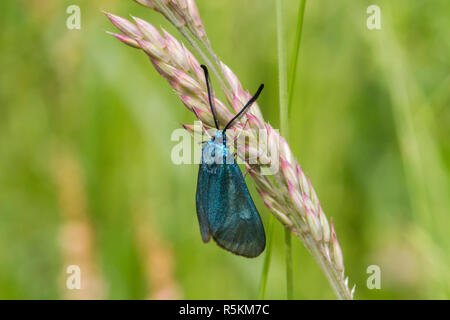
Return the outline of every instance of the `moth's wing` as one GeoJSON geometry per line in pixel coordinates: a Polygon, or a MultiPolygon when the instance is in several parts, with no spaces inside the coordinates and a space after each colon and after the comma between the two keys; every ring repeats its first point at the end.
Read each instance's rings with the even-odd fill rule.
{"type": "Polygon", "coordinates": [[[238,255],[249,257],[256,257],[264,250],[266,242],[264,228],[260,217],[251,197],[240,169],[234,160],[234,163],[218,165],[217,172],[212,178],[208,192],[208,217],[210,232],[218,245],[238,255]]]}
{"type": "Polygon", "coordinates": [[[209,187],[210,180],[210,176],[207,171],[205,164],[201,163],[199,167],[197,186],[196,195],[196,203],[197,215],[200,227],[201,236],[204,243],[211,241],[210,240],[210,229],[207,214],[208,202],[207,194],[209,187]]]}

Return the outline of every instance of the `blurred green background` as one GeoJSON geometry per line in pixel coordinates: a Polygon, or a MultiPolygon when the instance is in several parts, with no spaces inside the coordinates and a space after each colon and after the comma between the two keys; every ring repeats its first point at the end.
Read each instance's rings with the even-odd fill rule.
{"type": "MultiPolygon", "coordinates": [[[[235,256],[211,244],[202,244],[195,211],[196,165],[174,165],[170,160],[172,130],[194,119],[143,53],[125,46],[104,32],[115,29],[101,13],[102,9],[126,17],[131,13],[165,29],[181,39],[175,29],[155,13],[130,1],[54,0],[4,0],[0,5],[0,299],[118,298],[257,299],[264,256],[252,260],[235,256]],[[82,290],[69,290],[65,288],[69,264],[81,267],[82,290]],[[66,29],[67,7],[73,3],[81,7],[81,30],[66,29]]],[[[450,2],[445,0],[414,1],[400,0],[343,1],[307,1],[297,80],[290,122],[290,145],[314,185],[326,214],[334,219],[350,284],[357,283],[356,299],[450,298],[449,172],[450,160],[449,58],[450,2]],[[382,30],[366,29],[366,8],[373,3],[381,7],[382,30]],[[381,267],[381,290],[369,290],[366,285],[368,265],[381,267]]],[[[196,1],[214,49],[251,91],[261,83],[267,85],[259,104],[267,121],[278,128],[278,97],[275,11],[273,0],[196,1]]],[[[296,237],[293,241],[295,299],[334,299],[333,292],[313,259],[296,237]]],[[[284,248],[282,226],[276,223],[272,261],[266,298],[285,299],[284,248]]],[[[286,24],[289,54],[294,40],[298,1],[286,0],[286,24]]],[[[247,179],[266,225],[270,216],[247,179]]]]}

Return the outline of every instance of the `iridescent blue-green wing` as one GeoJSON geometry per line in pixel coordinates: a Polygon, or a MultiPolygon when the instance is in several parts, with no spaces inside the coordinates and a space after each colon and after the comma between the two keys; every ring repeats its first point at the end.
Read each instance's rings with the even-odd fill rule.
{"type": "Polygon", "coordinates": [[[259,214],[254,204],[247,187],[243,176],[235,160],[233,164],[228,164],[218,165],[216,174],[211,179],[215,180],[210,182],[208,193],[208,214],[209,230],[217,244],[227,250],[239,255],[247,257],[256,257],[265,249],[265,234],[263,225],[259,214]]]}
{"type": "Polygon", "coordinates": [[[207,214],[207,210],[208,206],[207,192],[209,188],[210,177],[206,169],[206,165],[202,163],[199,167],[197,186],[196,197],[196,205],[198,221],[199,221],[201,236],[204,243],[209,242],[211,237],[207,214]]]}

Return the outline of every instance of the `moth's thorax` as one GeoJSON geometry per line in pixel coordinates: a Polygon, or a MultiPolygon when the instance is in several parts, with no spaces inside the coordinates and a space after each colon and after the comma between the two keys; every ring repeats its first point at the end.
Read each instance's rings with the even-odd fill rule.
{"type": "Polygon", "coordinates": [[[233,163],[233,157],[230,153],[226,145],[226,137],[225,133],[221,130],[217,130],[212,139],[204,144],[202,151],[202,163],[209,165],[229,163],[233,163]]]}

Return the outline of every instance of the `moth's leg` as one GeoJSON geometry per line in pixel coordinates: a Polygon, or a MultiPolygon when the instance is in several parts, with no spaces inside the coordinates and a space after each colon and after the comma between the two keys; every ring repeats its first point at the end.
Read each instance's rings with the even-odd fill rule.
{"type": "MultiPolygon", "coordinates": [[[[251,171],[252,171],[252,165],[254,164],[251,164],[244,160],[244,163],[246,167],[246,169],[243,176],[245,177],[243,178],[245,178],[247,174],[251,171]]],[[[261,150],[259,151],[258,152],[258,158],[261,157],[262,150],[261,150]]]]}
{"type": "MultiPolygon", "coordinates": [[[[246,169],[243,175],[244,179],[248,173],[252,170],[250,163],[249,165],[244,159],[244,164],[246,167],[246,169]]],[[[233,156],[237,161],[237,152],[233,152],[233,156]]]]}
{"type": "MultiPolygon", "coordinates": [[[[248,123],[248,118],[247,121],[246,121],[244,126],[239,133],[239,134],[232,139],[230,145],[229,143],[230,148],[232,146],[236,151],[236,148],[234,146],[235,143],[242,133],[243,129],[244,130],[248,123]]],[[[232,155],[237,161],[237,153],[235,150],[232,154],[232,155]]]]}
{"type": "Polygon", "coordinates": [[[244,177],[245,180],[246,175],[252,170],[251,165],[249,165],[246,161],[245,163],[246,169],[243,175],[244,177]]]}
{"type": "MultiPolygon", "coordinates": [[[[236,135],[232,141],[232,145],[234,146],[235,141],[238,139],[247,126],[248,124],[248,117],[244,125],[244,126],[241,130],[237,136],[236,135]]],[[[246,169],[243,175],[244,177],[245,178],[249,171],[252,170],[250,165],[243,159],[244,163],[246,167],[246,169]]],[[[237,159],[237,151],[233,152],[233,156],[236,160],[237,159]]]]}
{"type": "Polygon", "coordinates": [[[251,168],[247,167],[243,175],[244,178],[246,178],[246,176],[250,170],[250,169],[251,168]]]}
{"type": "Polygon", "coordinates": [[[235,142],[240,136],[247,126],[248,122],[248,117],[244,125],[244,126],[241,130],[237,136],[235,136],[231,143],[233,146],[235,142]]]}

